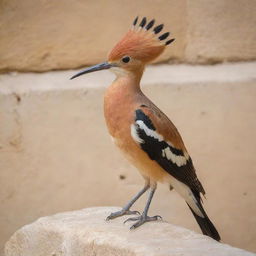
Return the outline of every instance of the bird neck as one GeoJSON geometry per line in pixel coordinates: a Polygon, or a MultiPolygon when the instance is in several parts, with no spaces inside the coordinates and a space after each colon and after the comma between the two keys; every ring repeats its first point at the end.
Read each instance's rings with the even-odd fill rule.
{"type": "Polygon", "coordinates": [[[113,82],[107,89],[105,93],[105,103],[108,105],[114,106],[115,105],[119,105],[119,109],[124,102],[126,102],[127,103],[133,101],[136,96],[141,94],[142,93],[140,87],[141,74],[139,77],[135,75],[129,74],[126,75],[121,75],[117,76],[115,80],[113,82]]]}
{"type": "Polygon", "coordinates": [[[116,79],[107,89],[105,93],[104,100],[104,113],[106,121],[107,126],[112,137],[117,137],[121,130],[123,130],[122,125],[124,119],[132,121],[133,117],[134,109],[133,109],[136,104],[143,95],[140,89],[140,82],[143,72],[139,73],[135,73],[123,72],[122,74],[118,74],[116,79]]]}
{"type": "Polygon", "coordinates": [[[133,70],[127,70],[120,68],[113,68],[113,72],[115,73],[116,77],[116,78],[112,84],[109,88],[109,90],[114,90],[119,89],[123,91],[124,94],[126,90],[127,91],[131,91],[135,92],[136,91],[140,91],[140,81],[142,77],[144,70],[144,66],[142,66],[133,70]]]}

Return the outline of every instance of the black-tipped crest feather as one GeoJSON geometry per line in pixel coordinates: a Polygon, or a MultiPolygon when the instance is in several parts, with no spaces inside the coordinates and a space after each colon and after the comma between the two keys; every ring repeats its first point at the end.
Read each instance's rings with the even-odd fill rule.
{"type": "Polygon", "coordinates": [[[161,24],[157,26],[156,26],[153,31],[154,31],[155,34],[159,33],[163,28],[164,26],[165,25],[161,24]]]}
{"type": "Polygon", "coordinates": [[[133,22],[134,27],[136,25],[138,20],[138,15],[133,22]]]}
{"type": "MultiPolygon", "coordinates": [[[[149,30],[153,27],[155,23],[155,19],[152,19],[147,25],[147,18],[145,17],[144,16],[139,24],[138,23],[139,18],[138,16],[134,19],[133,24],[133,26],[136,26],[138,24],[139,27],[144,28],[147,30],[149,30]]],[[[153,29],[154,34],[157,34],[161,32],[164,26],[164,24],[162,24],[155,26],[153,29]]],[[[161,41],[168,39],[168,37],[170,34],[170,32],[166,32],[164,33],[157,38],[161,41]]],[[[175,39],[174,38],[165,42],[165,44],[166,46],[172,43],[175,39]]]]}
{"type": "Polygon", "coordinates": [[[168,37],[170,33],[168,32],[165,33],[160,36],[159,35],[159,40],[163,40],[167,38],[168,37]]]}
{"type": "Polygon", "coordinates": [[[175,39],[174,38],[169,40],[164,44],[168,45],[172,43],[175,39]]]}
{"type": "Polygon", "coordinates": [[[153,20],[152,20],[147,24],[146,29],[147,30],[148,30],[153,27],[153,26],[155,22],[154,18],[153,20]]]}
{"type": "Polygon", "coordinates": [[[143,28],[145,26],[146,22],[147,22],[146,17],[143,17],[143,18],[139,26],[143,28]]]}

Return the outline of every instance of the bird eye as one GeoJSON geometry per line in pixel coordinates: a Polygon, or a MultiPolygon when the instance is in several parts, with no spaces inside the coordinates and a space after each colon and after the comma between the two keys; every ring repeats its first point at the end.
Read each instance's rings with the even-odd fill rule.
{"type": "Polygon", "coordinates": [[[126,56],[122,58],[122,62],[127,63],[130,61],[130,57],[128,56],[126,56]]]}

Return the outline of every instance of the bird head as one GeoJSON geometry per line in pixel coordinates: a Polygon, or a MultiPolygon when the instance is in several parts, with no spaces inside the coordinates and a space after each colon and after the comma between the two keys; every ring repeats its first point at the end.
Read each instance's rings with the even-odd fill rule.
{"type": "Polygon", "coordinates": [[[139,70],[143,70],[145,65],[146,64],[152,61],[160,55],[164,51],[165,47],[174,41],[174,39],[167,39],[170,33],[166,32],[160,35],[160,33],[165,25],[162,24],[155,26],[155,20],[151,20],[151,21],[147,23],[147,19],[145,17],[138,23],[138,16],[134,21],[131,28],[124,36],[114,47],[109,53],[107,61],[83,70],[78,73],[71,78],[72,79],[81,75],[92,72],[100,70],[112,68],[116,73],[129,72],[135,72],[139,70]]]}

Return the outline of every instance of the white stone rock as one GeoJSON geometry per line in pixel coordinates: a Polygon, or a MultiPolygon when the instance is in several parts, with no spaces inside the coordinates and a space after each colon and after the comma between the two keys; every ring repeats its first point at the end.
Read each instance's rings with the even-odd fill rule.
{"type": "Polygon", "coordinates": [[[180,227],[161,221],[148,223],[132,231],[128,228],[131,223],[123,224],[127,216],[122,217],[108,222],[105,220],[110,212],[118,210],[118,208],[110,207],[98,207],[96,208],[89,208],[77,211],[62,213],[47,217],[40,218],[34,223],[24,226],[14,234],[6,244],[5,249],[5,256],[73,256],[102,255],[106,256],[111,255],[128,256],[132,255],[141,256],[187,256],[198,256],[202,255],[215,256],[224,256],[228,255],[237,256],[253,256],[254,254],[225,244],[219,243],[208,237],[180,227]]]}

